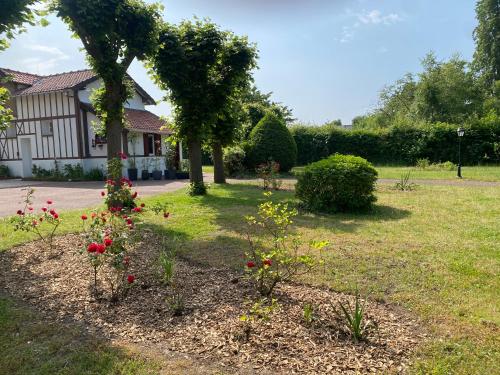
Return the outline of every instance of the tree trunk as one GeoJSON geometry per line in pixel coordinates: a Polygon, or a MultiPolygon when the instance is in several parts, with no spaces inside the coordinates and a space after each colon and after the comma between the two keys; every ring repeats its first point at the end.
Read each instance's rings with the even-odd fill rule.
{"type": "Polygon", "coordinates": [[[189,139],[188,141],[188,145],[190,168],[190,183],[203,183],[202,160],[201,142],[198,140],[189,139]]]}
{"type": "Polygon", "coordinates": [[[212,146],[212,154],[214,165],[214,183],[221,184],[226,183],[224,170],[223,157],[223,151],[222,146],[219,142],[215,142],[212,146]]]}

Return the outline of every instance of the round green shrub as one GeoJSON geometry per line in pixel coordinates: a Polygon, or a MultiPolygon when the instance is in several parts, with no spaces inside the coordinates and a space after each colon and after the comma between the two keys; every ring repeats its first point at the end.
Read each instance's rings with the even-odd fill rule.
{"type": "Polygon", "coordinates": [[[244,163],[245,159],[245,151],[243,148],[236,146],[230,147],[224,150],[224,169],[227,175],[232,177],[240,175],[245,171],[244,163]]]}
{"type": "Polygon", "coordinates": [[[296,195],[310,210],[329,213],[336,212],[358,211],[369,209],[376,200],[374,193],[377,176],[377,171],[367,160],[356,156],[336,154],[306,166],[303,172],[298,175],[298,181],[296,187],[296,195]]]}
{"type": "Polygon", "coordinates": [[[247,158],[247,164],[250,169],[254,169],[258,166],[271,160],[280,164],[280,171],[287,172],[293,168],[296,162],[297,156],[297,146],[290,132],[282,119],[272,112],[268,112],[259,122],[251,132],[249,138],[249,144],[247,158]]]}

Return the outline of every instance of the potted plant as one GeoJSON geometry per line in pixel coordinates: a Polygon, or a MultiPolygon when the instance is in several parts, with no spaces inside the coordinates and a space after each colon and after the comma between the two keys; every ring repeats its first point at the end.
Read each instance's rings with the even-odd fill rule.
{"type": "Polygon", "coordinates": [[[160,165],[160,159],[157,155],[153,160],[153,164],[154,164],[152,175],[154,180],[161,180],[162,178],[162,173],[160,165]]]}
{"type": "Polygon", "coordinates": [[[171,145],[170,144],[165,153],[165,166],[166,168],[164,172],[165,178],[166,179],[175,179],[176,177],[176,169],[175,165],[176,161],[176,153],[175,148],[171,145]]]}
{"type": "Polygon", "coordinates": [[[137,138],[137,133],[129,133],[128,139],[130,143],[132,150],[132,156],[128,158],[128,167],[127,172],[128,174],[128,178],[133,181],[136,181],[138,177],[138,171],[136,163],[136,152],[135,148],[136,144],[135,142],[137,138]]]}
{"type": "Polygon", "coordinates": [[[148,158],[146,156],[142,161],[142,167],[141,176],[142,180],[149,180],[150,175],[149,172],[149,166],[150,162],[148,158]]]}
{"type": "Polygon", "coordinates": [[[179,179],[188,179],[189,177],[189,160],[183,159],[185,160],[181,160],[180,166],[181,170],[176,172],[176,178],[179,179]]]}

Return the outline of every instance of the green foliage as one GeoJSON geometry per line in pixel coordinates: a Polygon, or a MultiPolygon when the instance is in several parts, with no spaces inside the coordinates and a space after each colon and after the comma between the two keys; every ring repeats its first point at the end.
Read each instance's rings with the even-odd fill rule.
{"type": "Polygon", "coordinates": [[[173,316],[182,316],[184,313],[186,308],[185,305],[185,297],[183,293],[176,287],[174,287],[173,293],[166,300],[169,309],[173,316]]]}
{"type": "Polygon", "coordinates": [[[336,154],[330,157],[306,166],[303,172],[299,174],[296,189],[296,195],[310,210],[323,212],[356,211],[369,209],[376,200],[374,193],[377,176],[377,172],[373,166],[363,158],[346,155],[336,154]]]}
{"type": "Polygon", "coordinates": [[[341,313],[337,312],[338,317],[343,321],[346,328],[356,343],[364,340],[369,329],[375,327],[374,323],[366,320],[364,304],[362,304],[360,300],[359,294],[360,293],[356,292],[354,308],[348,303],[344,304],[339,302],[341,313]]]}
{"type": "Polygon", "coordinates": [[[249,151],[247,155],[247,164],[249,168],[254,169],[258,166],[271,160],[279,163],[281,172],[287,172],[295,165],[297,157],[297,146],[290,132],[281,118],[272,113],[267,113],[250,134],[249,143],[249,151]]]}
{"type": "MultiPolygon", "coordinates": [[[[293,219],[298,213],[296,209],[290,209],[287,203],[274,203],[271,199],[272,193],[268,192],[263,194],[270,199],[259,205],[258,217],[250,216],[246,217],[248,224],[259,231],[256,237],[254,233],[248,233],[247,238],[249,245],[249,250],[246,254],[247,259],[246,270],[250,278],[254,281],[256,289],[262,296],[267,297],[271,296],[275,288],[279,283],[291,281],[298,276],[308,273],[316,263],[311,255],[300,251],[303,244],[299,236],[294,234],[290,227],[293,223],[293,219]]],[[[313,247],[318,250],[326,246],[326,242],[320,243],[311,243],[309,250],[313,247]]]]}
{"type": "Polygon", "coordinates": [[[474,39],[476,43],[476,48],[473,63],[475,69],[479,72],[487,90],[491,91],[495,87],[495,82],[500,80],[500,6],[497,0],[478,0],[476,6],[476,15],[478,24],[474,31],[474,39]]]}
{"type": "Polygon", "coordinates": [[[160,253],[158,260],[158,262],[160,273],[160,277],[163,283],[170,284],[172,280],[174,275],[175,265],[175,254],[173,251],[165,250],[160,253]]]}
{"type": "MultiPolygon", "coordinates": [[[[1,51],[7,48],[9,44],[9,40],[13,39],[17,33],[25,32],[25,24],[36,25],[36,17],[44,14],[43,11],[35,9],[34,5],[40,2],[39,0],[0,0],[0,9],[2,10],[0,14],[0,51],[1,51]]],[[[42,20],[42,25],[46,24],[46,20],[42,20]]]]}
{"type": "Polygon", "coordinates": [[[418,159],[415,168],[422,170],[437,171],[443,170],[448,171],[452,171],[457,169],[457,165],[452,162],[448,161],[441,163],[430,163],[429,159],[425,158],[421,159],[418,159]]]}
{"type": "Polygon", "coordinates": [[[92,102],[101,124],[100,133],[105,133],[108,138],[108,160],[114,158],[121,149],[121,136],[124,123],[124,114],[123,103],[132,96],[131,84],[126,71],[135,58],[142,60],[157,48],[161,18],[160,11],[162,6],[156,3],[148,4],[141,0],[53,0],[50,7],[69,27],[82,42],[90,65],[103,81],[103,86],[93,92],[92,102]]]}
{"type": "Polygon", "coordinates": [[[311,303],[306,303],[303,307],[303,316],[304,322],[308,327],[312,325],[315,319],[316,318],[315,313],[314,305],[311,303]]]}
{"type": "MultiPolygon", "coordinates": [[[[298,165],[304,165],[325,158],[334,153],[351,154],[363,157],[374,163],[415,165],[417,159],[428,158],[431,163],[446,161],[458,162],[458,154],[457,125],[442,123],[415,126],[397,126],[386,129],[369,129],[345,130],[330,126],[315,127],[311,126],[295,125],[290,128],[298,148],[298,165]]],[[[481,121],[475,121],[465,125],[465,135],[462,140],[462,163],[471,165],[483,162],[500,162],[499,156],[495,151],[495,143],[500,142],[500,121],[491,123],[485,123],[481,121]]]]}
{"type": "Polygon", "coordinates": [[[4,165],[0,165],[0,177],[9,177],[10,174],[8,166],[4,165]]]}
{"type": "Polygon", "coordinates": [[[202,182],[191,182],[188,188],[188,193],[190,196],[194,196],[205,195],[207,192],[207,186],[202,182]]]}
{"type": "Polygon", "coordinates": [[[225,149],[223,159],[225,171],[228,176],[236,176],[243,173],[245,169],[244,166],[245,156],[246,156],[245,152],[242,148],[237,146],[233,146],[225,149]]]}
{"type": "Polygon", "coordinates": [[[239,321],[251,323],[257,321],[262,321],[267,322],[271,320],[271,317],[274,312],[279,309],[279,304],[275,298],[260,298],[251,305],[247,314],[241,316],[239,321]]]}
{"type": "Polygon", "coordinates": [[[417,186],[416,184],[410,181],[411,174],[411,170],[407,171],[401,175],[400,180],[394,185],[395,189],[402,191],[409,191],[414,190],[417,186]]]}
{"type": "Polygon", "coordinates": [[[8,101],[10,100],[10,94],[8,90],[4,87],[0,87],[0,130],[4,130],[8,128],[14,118],[11,109],[8,105],[8,101]]]}
{"type": "Polygon", "coordinates": [[[258,178],[262,179],[263,183],[262,187],[265,190],[273,189],[271,190],[280,190],[282,183],[282,181],[278,179],[278,175],[280,170],[280,165],[272,160],[266,163],[262,164],[256,168],[256,171],[258,178]]]}

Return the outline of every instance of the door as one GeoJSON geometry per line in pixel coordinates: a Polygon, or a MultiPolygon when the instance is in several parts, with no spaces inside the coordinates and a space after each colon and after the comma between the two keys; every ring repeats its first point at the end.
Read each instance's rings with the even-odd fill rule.
{"type": "Polygon", "coordinates": [[[21,142],[21,149],[22,167],[23,173],[22,177],[27,178],[32,177],[32,160],[31,141],[29,138],[25,138],[20,140],[21,142]]]}

